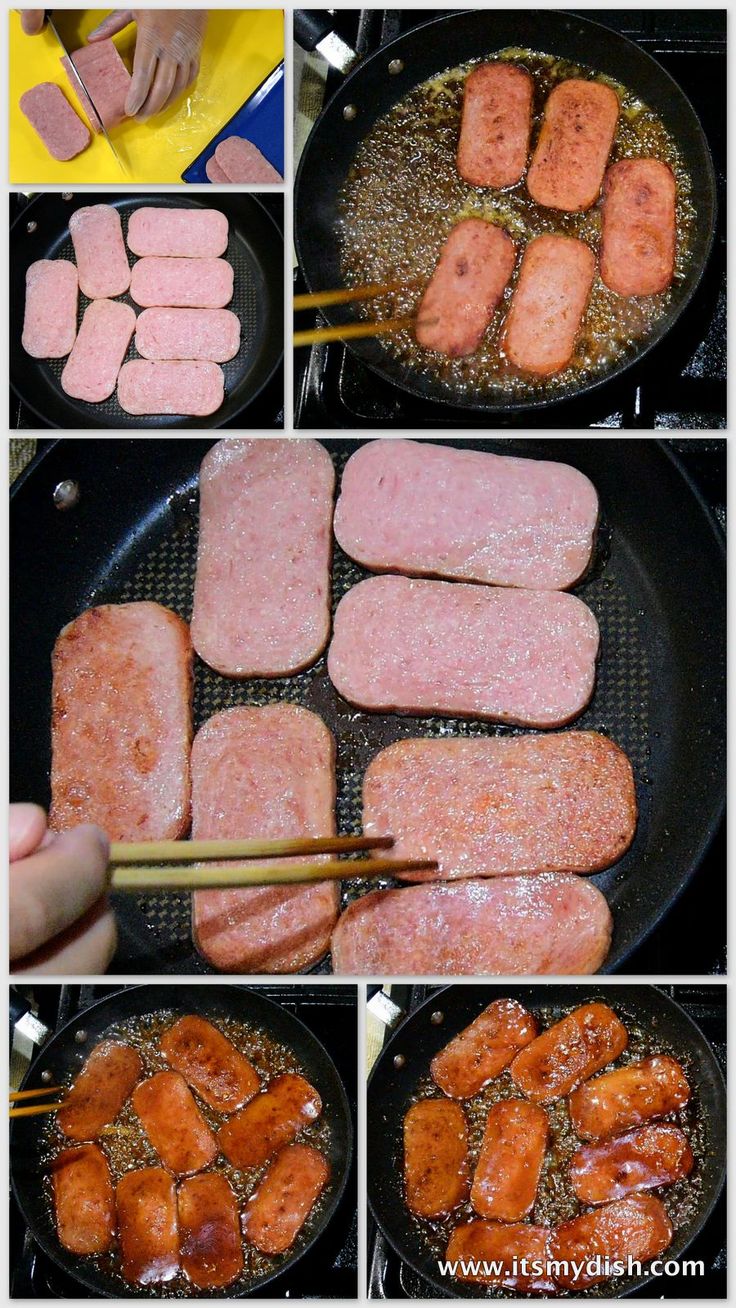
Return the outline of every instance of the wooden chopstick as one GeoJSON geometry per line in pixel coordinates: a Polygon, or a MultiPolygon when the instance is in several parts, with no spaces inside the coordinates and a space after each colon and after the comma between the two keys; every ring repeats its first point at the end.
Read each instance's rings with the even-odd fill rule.
{"type": "Polygon", "coordinates": [[[154,893],[161,891],[238,888],[255,885],[290,884],[359,877],[371,877],[383,874],[393,875],[402,871],[437,870],[437,863],[431,860],[366,859],[362,860],[335,860],[324,863],[274,863],[266,867],[249,864],[218,867],[207,865],[199,868],[188,864],[164,867],[131,865],[114,867],[112,875],[112,890],[154,893]]]}
{"type": "Polygon", "coordinates": [[[43,1114],[52,1113],[57,1111],[65,1105],[63,1100],[53,1104],[38,1105],[10,1108],[9,1113],[10,1118],[24,1117],[43,1114]]]}
{"type": "Polygon", "coordinates": [[[9,1094],[9,1103],[21,1101],[35,1097],[39,1097],[61,1092],[62,1087],[58,1086],[51,1086],[42,1088],[11,1092],[9,1094]]]}
{"type": "Polygon", "coordinates": [[[318,292],[300,294],[293,297],[293,308],[295,312],[310,308],[315,308],[381,297],[387,294],[413,287],[418,284],[414,281],[386,283],[376,283],[354,288],[343,288],[318,292]]]}
{"type": "Polygon", "coordinates": [[[262,859],[274,857],[299,856],[333,853],[350,853],[376,849],[390,848],[394,844],[392,836],[359,836],[302,837],[261,840],[257,839],[228,840],[222,839],[181,841],[175,840],[140,842],[113,842],[110,847],[110,863],[114,865],[174,862],[181,864],[188,862],[202,862],[209,859],[262,859]]]}
{"type": "Polygon", "coordinates": [[[388,319],[376,322],[359,322],[342,326],[321,328],[294,332],[292,344],[296,347],[341,340],[367,338],[398,331],[415,325],[418,321],[413,316],[404,318],[388,319]]]}

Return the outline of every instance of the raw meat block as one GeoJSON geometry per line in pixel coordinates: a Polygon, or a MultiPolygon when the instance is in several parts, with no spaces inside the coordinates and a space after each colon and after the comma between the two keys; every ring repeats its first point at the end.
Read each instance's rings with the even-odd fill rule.
{"type": "Polygon", "coordinates": [[[119,371],[135,328],[136,314],[130,306],[116,301],[103,299],[92,301],[86,309],[77,338],[61,376],[61,388],[70,396],[93,403],[104,401],[114,392],[119,371]]]}
{"type": "Polygon", "coordinates": [[[538,877],[506,877],[489,880],[468,880],[452,884],[432,883],[402,889],[370,892],[352,903],[341,916],[332,938],[333,969],[336,974],[416,976],[433,975],[581,975],[596,972],[609,952],[612,928],[611,914],[604,896],[589,882],[565,874],[543,874],[538,877]]]}
{"type": "Polygon", "coordinates": [[[476,351],[498,305],[513,270],[516,250],[513,241],[500,227],[477,218],[468,218],[457,224],[450,232],[417,313],[416,338],[421,347],[455,357],[466,356],[476,351]]]}
{"type": "Polygon", "coordinates": [[[334,468],[326,450],[314,439],[226,439],[215,445],[203,460],[200,476],[200,531],[191,634],[199,657],[218,671],[229,676],[284,676],[314,663],[327,643],[330,619],[330,571],[334,468]]]}
{"type": "Polygon", "coordinates": [[[229,303],[233,296],[234,275],[232,266],[222,258],[174,258],[146,256],[134,263],[130,285],[130,293],[133,300],[142,306],[221,308],[229,303]]]}
{"type": "Polygon", "coordinates": [[[341,696],[366,710],[427,715],[464,716],[538,727],[561,726],[584,711],[593,691],[600,632],[594,616],[583,602],[566,593],[515,590],[387,576],[360,581],[338,602],[327,665],[331,681],[341,696]]]}
{"type": "Polygon", "coordinates": [[[344,469],[333,529],[343,551],[372,571],[389,571],[544,590],[568,589],[582,577],[590,562],[599,514],[597,492],[586,476],[573,467],[558,462],[501,456],[469,449],[453,449],[418,441],[386,439],[368,442],[351,455],[344,469]]]}
{"type": "Polygon", "coordinates": [[[448,739],[410,739],[397,742],[380,752],[369,765],[363,783],[363,824],[366,835],[394,835],[395,844],[385,854],[387,858],[436,859],[439,871],[398,874],[411,881],[550,872],[593,873],[619,860],[633,840],[638,815],[632,765],[617,745],[597,733],[568,731],[543,737],[448,739]]]}
{"type": "Polygon", "coordinates": [[[240,348],[240,321],[234,313],[225,309],[150,308],[143,310],[136,322],[136,349],[144,358],[155,360],[195,360],[221,363],[234,358],[240,348]]]}
{"type": "Polygon", "coordinates": [[[26,273],[26,295],[22,339],[23,349],[34,358],[60,358],[69,354],[76,338],[78,298],[78,282],[76,266],[68,260],[38,260],[29,266],[26,273]]]}
{"type": "Polygon", "coordinates": [[[230,180],[226,172],[221,168],[213,154],[206,162],[205,169],[209,181],[215,184],[229,184],[230,180]]]}
{"type": "Polygon", "coordinates": [[[61,631],[53,653],[51,805],[50,826],[60,831],[87,821],[99,824],[113,841],[150,840],[181,837],[188,827],[190,802],[189,757],[191,738],[192,652],[188,628],[177,615],[155,603],[143,602],[90,608],[61,631]]]}
{"type": "Polygon", "coordinates": [[[118,401],[122,409],[131,415],[145,415],[160,414],[204,417],[216,412],[224,403],[224,373],[216,363],[197,361],[155,361],[132,359],[123,365],[118,376],[118,401]]]}
{"type": "MultiPolygon", "coordinates": [[[[316,715],[296,705],[277,704],[259,708],[236,707],[213,716],[197,733],[192,751],[193,787],[192,837],[197,838],[328,836],[335,833],[335,746],[330,732],[316,715]]],[[[339,882],[322,882],[306,885],[253,887],[241,890],[196,891],[193,898],[193,932],[198,951],[219,971],[244,973],[304,971],[325,954],[337,918],[339,902],[339,882]]]]}
{"type": "Polygon", "coordinates": [[[70,66],[71,60],[94,103],[106,129],[110,130],[126,118],[125,105],[132,79],[112,40],[105,39],[81,48],[61,60],[73,89],[95,132],[101,132],[100,119],[70,66]]]}
{"type": "Polygon", "coordinates": [[[219,143],[214,156],[217,167],[225,174],[226,182],[242,184],[281,183],[284,179],[253,143],[246,139],[236,136],[232,136],[219,143]]]}
{"type": "Polygon", "coordinates": [[[131,284],[131,274],[122,233],[122,227],[119,213],[113,206],[101,204],[79,208],[70,215],[69,229],[75,252],[80,290],[91,299],[116,297],[126,292],[131,284]]]}
{"type": "Polygon", "coordinates": [[[228,221],[224,213],[215,209],[190,207],[182,208],[141,206],[131,214],[128,225],[127,240],[129,249],[138,256],[201,257],[217,257],[225,252],[228,242],[228,221]]]}
{"type": "Polygon", "coordinates": [[[90,142],[90,133],[55,83],[45,82],[33,87],[23,94],[19,102],[20,108],[53,158],[59,161],[68,161],[83,151],[90,142]]]}

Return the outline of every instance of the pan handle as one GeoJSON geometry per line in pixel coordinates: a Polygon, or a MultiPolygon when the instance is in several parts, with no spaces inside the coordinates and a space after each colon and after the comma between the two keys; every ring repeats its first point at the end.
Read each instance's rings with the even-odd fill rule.
{"type": "Polygon", "coordinates": [[[309,53],[316,51],[320,53],[332,67],[345,75],[357,61],[360,56],[332,30],[332,18],[327,10],[311,11],[295,9],[293,15],[293,28],[294,38],[303,50],[309,53]]]}
{"type": "Polygon", "coordinates": [[[406,1012],[398,1005],[392,999],[383,989],[379,989],[369,1001],[367,1006],[372,1015],[386,1027],[392,1033],[406,1017],[406,1012]]]}

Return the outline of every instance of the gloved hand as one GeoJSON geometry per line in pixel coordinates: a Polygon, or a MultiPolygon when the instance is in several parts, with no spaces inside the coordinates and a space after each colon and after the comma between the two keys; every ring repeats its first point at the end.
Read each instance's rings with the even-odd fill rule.
{"type": "Polygon", "coordinates": [[[35,35],[41,32],[45,23],[45,10],[41,9],[24,9],[19,11],[21,18],[22,29],[25,34],[30,35],[35,35]]]}
{"type": "Polygon", "coordinates": [[[206,26],[207,10],[138,9],[134,10],[116,10],[89,34],[88,41],[92,43],[113,36],[135,20],[137,32],[132,80],[125,107],[127,115],[146,119],[172,104],[194,81],[198,75],[200,54],[206,26]]]}

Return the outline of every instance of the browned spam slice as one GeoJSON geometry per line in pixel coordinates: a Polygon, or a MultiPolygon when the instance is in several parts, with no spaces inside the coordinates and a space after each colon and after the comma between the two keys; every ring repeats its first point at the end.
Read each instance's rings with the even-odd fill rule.
{"type": "Polygon", "coordinates": [[[332,937],[333,971],[345,975],[583,975],[599,970],[610,948],[612,921],[606,900],[597,888],[573,875],[543,874],[537,877],[513,877],[420,885],[404,889],[370,892],[351,904],[342,915],[332,937]]]}
{"type": "Polygon", "coordinates": [[[490,1285],[501,1285],[525,1295],[531,1293],[555,1293],[554,1282],[545,1275],[534,1273],[532,1263],[545,1263],[548,1228],[524,1223],[506,1224],[479,1220],[457,1226],[452,1233],[445,1256],[447,1261],[459,1263],[454,1273],[460,1280],[490,1285]],[[527,1265],[526,1275],[521,1269],[522,1263],[527,1265]]]}
{"type": "Polygon", "coordinates": [[[161,1038],[160,1048],[170,1066],[181,1075],[206,1103],[220,1113],[233,1113],[256,1094],[260,1087],[260,1078],[252,1064],[218,1029],[205,1019],[195,1015],[188,1015],[179,1019],[161,1038]]]}
{"type": "MultiPolygon", "coordinates": [[[[315,713],[294,704],[276,704],[258,708],[237,707],[217,714],[199,729],[192,749],[192,833],[194,838],[268,838],[333,835],[335,831],[335,742],[329,730],[315,713]]],[[[198,951],[218,970],[238,973],[303,972],[325,954],[338,912],[340,890],[336,880],[291,886],[266,886],[243,889],[196,891],[193,897],[193,934],[198,951]]]]}
{"type": "Polygon", "coordinates": [[[174,613],[152,602],[100,606],[87,610],[62,630],[53,651],[52,749],[50,826],[61,831],[85,822],[98,823],[112,840],[127,841],[179,838],[189,825],[190,803],[189,757],[191,742],[192,649],[187,625],[174,613]]]}
{"type": "Polygon", "coordinates": [[[522,1050],[511,1063],[511,1075],[518,1088],[531,1099],[540,1103],[548,1103],[568,1093],[621,1054],[629,1041],[626,1029],[613,1010],[604,1003],[594,1002],[579,1007],[544,1032],[522,1050]]]}
{"type": "Polygon", "coordinates": [[[117,1223],[123,1276],[132,1283],[147,1285],[170,1281],[179,1271],[179,1241],[176,1194],[174,1180],[164,1169],[156,1167],[148,1167],[127,1172],[118,1183],[116,1190],[117,1223]]]}
{"type": "Polygon", "coordinates": [[[87,1058],[68,1095],[66,1105],[55,1115],[59,1128],[68,1138],[79,1140],[93,1140],[105,1126],[113,1121],[132,1092],[143,1071],[143,1063],[137,1051],[130,1046],[111,1040],[104,1040],[95,1047],[87,1058]]]}
{"type": "Polygon", "coordinates": [[[61,1151],[51,1164],[51,1170],[57,1231],[60,1243],[73,1254],[84,1255],[102,1253],[111,1246],[115,1232],[115,1208],[113,1187],[107,1161],[101,1149],[96,1144],[86,1144],[61,1151]]]}
{"type": "Polygon", "coordinates": [[[443,248],[432,278],[420,304],[417,316],[416,339],[425,348],[456,357],[474,354],[499,302],[513,270],[515,255],[515,244],[502,229],[481,219],[469,218],[457,224],[451,232],[443,248]]]}
{"type": "Polygon", "coordinates": [[[621,1198],[632,1192],[645,1190],[671,1184],[690,1174],[694,1161],[692,1151],[685,1135],[677,1126],[656,1123],[603,1142],[581,1146],[572,1157],[570,1164],[570,1182],[579,1200],[585,1204],[600,1204],[621,1198]]]}
{"type": "Polygon", "coordinates": [[[595,273],[595,255],[588,245],[573,237],[544,234],[533,239],[525,249],[518,280],[503,330],[502,347],[510,362],[523,372],[538,376],[548,376],[560,371],[570,363],[589,297],[595,273]]]}
{"type": "Polygon", "coordinates": [[[635,1195],[589,1212],[559,1226],[549,1239],[550,1258],[567,1266],[556,1271],[555,1278],[564,1289],[580,1290],[608,1278],[612,1273],[605,1268],[605,1261],[626,1263],[629,1258],[642,1262],[648,1261],[664,1251],[670,1244],[673,1232],[671,1223],[663,1204],[654,1195],[635,1195]],[[597,1259],[602,1260],[599,1273],[588,1265],[597,1259]],[[572,1264],[583,1264],[574,1269],[572,1264]]]}
{"type": "Polygon", "coordinates": [[[658,159],[622,159],[607,170],[604,187],[600,257],[601,278],[608,288],[623,296],[646,296],[660,293],[670,285],[674,274],[676,238],[676,182],[670,167],[658,159]]]}
{"type": "Polygon", "coordinates": [[[243,1216],[243,1229],[247,1241],[263,1252],[274,1255],[284,1253],[293,1243],[330,1178],[330,1167],[323,1155],[313,1147],[301,1144],[292,1144],[283,1149],[270,1167],[246,1206],[243,1216]]]}
{"type": "Polygon", "coordinates": [[[538,1029],[536,1020],[517,1000],[499,999],[488,1005],[474,1021],[449,1042],[432,1060],[430,1069],[433,1080],[448,1096],[459,1099],[471,1097],[502,1072],[517,1053],[535,1037],[538,1029]]]}
{"type": "Polygon", "coordinates": [[[538,204],[570,212],[586,210],[594,204],[599,195],[608,158],[616,131],[619,111],[619,98],[612,88],[599,82],[571,78],[557,85],[547,99],[542,127],[527,178],[529,193],[538,204]]]}
{"type": "Polygon", "coordinates": [[[219,1147],[231,1163],[238,1168],[257,1167],[270,1159],[285,1145],[291,1142],[302,1129],[316,1121],[322,1111],[322,1102],[319,1093],[306,1079],[297,1074],[289,1073],[276,1077],[263,1092],[227,1121],[218,1132],[219,1147]]]}
{"type": "Polygon", "coordinates": [[[487,1116],[483,1139],[471,1189],[471,1204],[480,1217],[506,1222],[518,1221],[530,1213],[534,1205],[549,1133],[549,1123],[545,1112],[539,1105],[520,1100],[504,1100],[492,1105],[487,1116]]]}
{"type": "Polygon", "coordinates": [[[238,1205],[234,1192],[224,1176],[213,1172],[186,1179],[179,1184],[177,1196],[181,1265],[186,1276],[197,1288],[214,1289],[230,1285],[243,1270],[243,1256],[238,1205]]]}
{"type": "Polygon", "coordinates": [[[133,1096],[133,1106],[153,1147],[166,1167],[179,1176],[196,1172],[207,1166],[215,1157],[218,1151],[216,1139],[200,1112],[184,1079],[176,1072],[163,1071],[155,1074],[138,1086],[133,1096]]]}
{"type": "Polygon", "coordinates": [[[683,1069],[675,1059],[665,1055],[655,1055],[599,1077],[576,1090],[569,1100],[570,1115],[577,1134],[585,1139],[600,1139],[676,1111],[685,1106],[690,1097],[690,1088],[683,1069]]]}
{"type": "Polygon", "coordinates": [[[432,1218],[446,1215],[466,1201],[469,1190],[469,1170],[467,1122],[460,1104],[444,1099],[425,1099],[413,1104],[405,1115],[403,1131],[404,1145],[404,1188],[407,1207],[417,1216],[432,1218]]]}
{"type": "Polygon", "coordinates": [[[532,78],[526,69],[505,62],[497,61],[479,65],[466,77],[457,161],[459,175],[473,186],[503,188],[515,185],[524,174],[529,146],[533,89],[532,78]]]}
{"type": "Polygon", "coordinates": [[[449,739],[412,739],[394,743],[374,757],[366,772],[363,787],[363,825],[367,835],[392,834],[395,842],[387,857],[437,860],[438,871],[399,874],[410,881],[549,872],[593,873],[618,861],[632,842],[636,827],[637,809],[633,771],[627,756],[612,742],[597,733],[571,731],[544,737],[449,739]]]}

